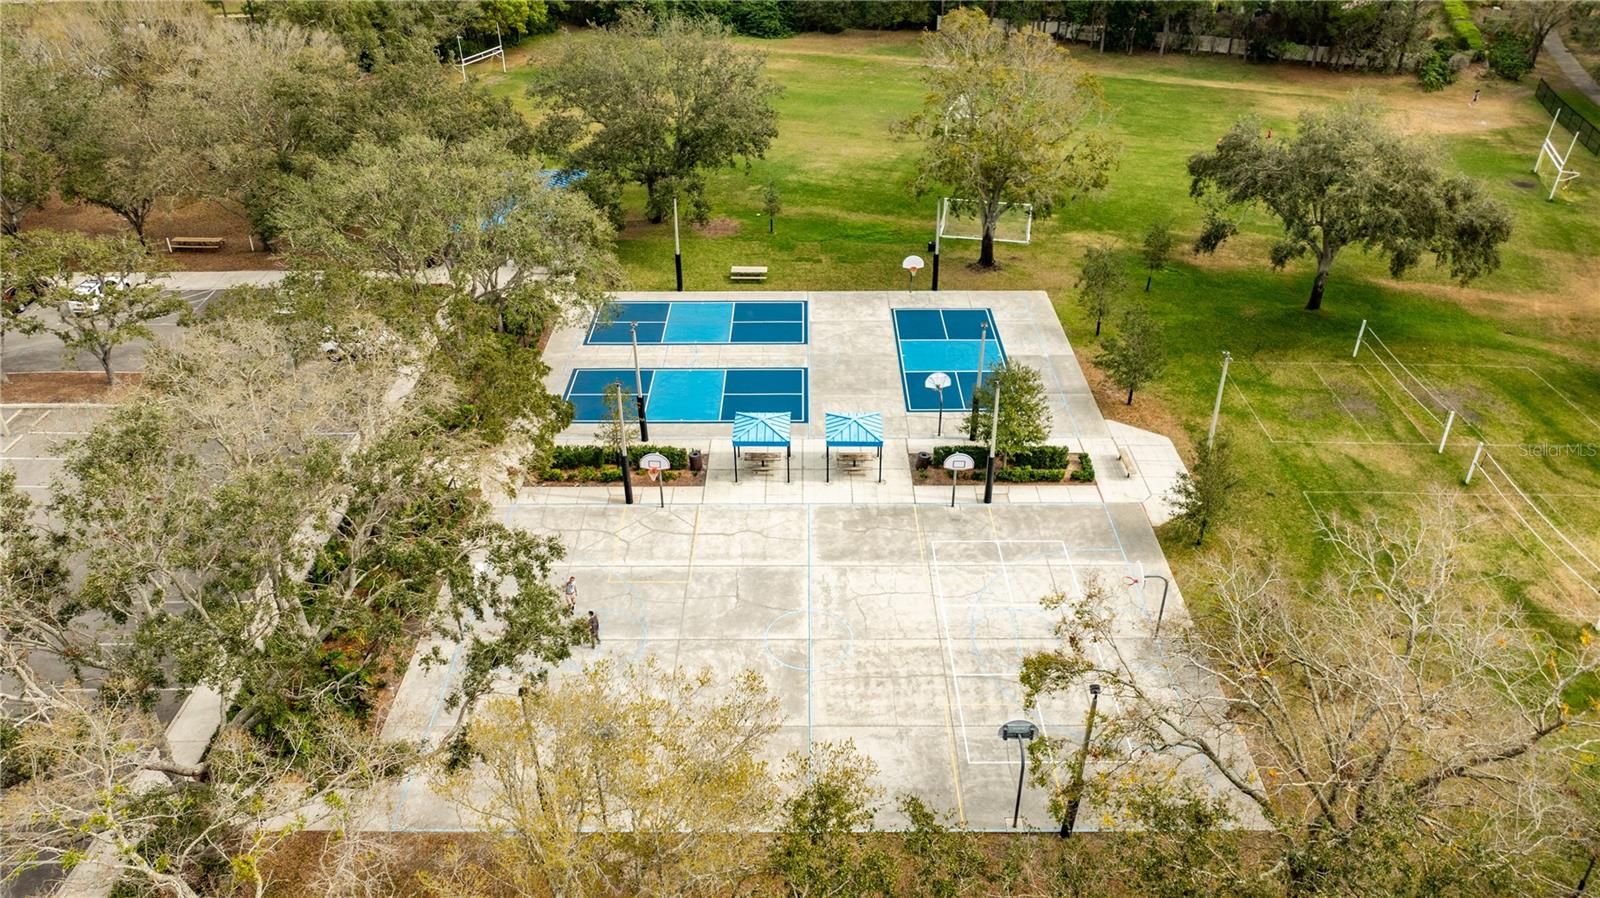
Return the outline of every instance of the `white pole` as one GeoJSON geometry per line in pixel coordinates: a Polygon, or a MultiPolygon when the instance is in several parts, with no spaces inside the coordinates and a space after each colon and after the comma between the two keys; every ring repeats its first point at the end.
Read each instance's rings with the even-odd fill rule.
{"type": "Polygon", "coordinates": [[[464,60],[464,56],[462,48],[462,39],[459,33],[457,37],[458,43],[458,66],[460,68],[464,84],[467,80],[466,67],[464,60]]]}
{"type": "Polygon", "coordinates": [[[1535,164],[1533,171],[1537,174],[1545,151],[1544,148],[1550,145],[1550,139],[1553,134],[1553,131],[1559,119],[1560,109],[1556,109],[1551,124],[1548,130],[1535,164]]]}
{"type": "Polygon", "coordinates": [[[1367,320],[1363,319],[1361,323],[1354,349],[1352,353],[1353,358],[1358,356],[1359,352],[1367,325],[1367,320]]]}
{"type": "Polygon", "coordinates": [[[985,371],[985,353],[987,340],[988,326],[987,320],[980,324],[980,350],[977,375],[975,387],[975,391],[981,387],[983,378],[985,371]]]}
{"type": "Polygon", "coordinates": [[[498,23],[497,25],[497,43],[500,53],[499,53],[502,63],[502,67],[503,73],[507,72],[506,61],[503,44],[503,39],[498,23]]]}
{"type": "Polygon", "coordinates": [[[1464,480],[1464,484],[1470,484],[1474,472],[1478,466],[1480,458],[1483,453],[1485,444],[1480,441],[1477,445],[1475,452],[1464,480]]]}
{"type": "Polygon", "coordinates": [[[673,219],[674,239],[675,255],[681,255],[681,247],[679,231],[678,210],[678,202],[676,196],[673,199],[673,219]]]}
{"type": "Polygon", "coordinates": [[[1450,410],[1448,413],[1446,422],[1445,422],[1443,435],[1438,446],[1437,452],[1441,454],[1444,452],[1454,419],[1456,415],[1455,410],[1450,410]]]}
{"type": "Polygon", "coordinates": [[[1208,448],[1213,444],[1219,416],[1228,371],[1231,360],[1231,353],[1224,350],[1222,372],[1209,427],[1207,442],[1208,448]]]}

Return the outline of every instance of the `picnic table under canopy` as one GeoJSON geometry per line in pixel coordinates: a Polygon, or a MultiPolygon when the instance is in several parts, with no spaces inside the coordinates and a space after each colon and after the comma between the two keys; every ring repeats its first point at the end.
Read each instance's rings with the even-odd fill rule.
{"type": "Polygon", "coordinates": [[[881,413],[843,413],[827,412],[824,417],[825,443],[825,477],[831,482],[831,456],[834,448],[875,448],[879,464],[879,482],[882,483],[883,437],[883,418],[881,413]]]}
{"type": "Polygon", "coordinates": [[[739,461],[742,449],[753,448],[783,448],[786,468],[786,482],[790,481],[790,460],[792,456],[790,436],[792,422],[791,415],[786,412],[737,412],[734,417],[732,444],[735,451],[734,480],[738,482],[739,461]]]}

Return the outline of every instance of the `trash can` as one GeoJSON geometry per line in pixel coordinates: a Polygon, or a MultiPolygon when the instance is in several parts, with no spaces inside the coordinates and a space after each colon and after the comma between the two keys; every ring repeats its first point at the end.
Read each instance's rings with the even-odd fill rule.
{"type": "Polygon", "coordinates": [[[916,466],[918,470],[924,470],[930,468],[932,464],[931,452],[922,451],[917,454],[916,466]]]}
{"type": "Polygon", "coordinates": [[[700,450],[692,450],[689,454],[688,458],[689,470],[693,473],[698,473],[704,470],[704,459],[700,450]]]}

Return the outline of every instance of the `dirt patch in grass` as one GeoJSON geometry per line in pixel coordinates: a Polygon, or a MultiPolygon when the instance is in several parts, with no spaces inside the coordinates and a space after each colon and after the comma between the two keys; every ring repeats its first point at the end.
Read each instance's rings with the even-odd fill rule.
{"type": "MultiPolygon", "coordinates": [[[[153,251],[167,258],[178,270],[217,271],[281,269],[284,263],[277,255],[263,251],[258,241],[252,251],[250,229],[244,219],[210,199],[176,204],[160,203],[150,217],[146,230],[146,238],[153,251]],[[164,238],[179,237],[220,237],[226,242],[222,251],[167,253],[164,238]]],[[[121,217],[95,206],[67,204],[52,196],[43,209],[30,212],[25,219],[24,230],[47,229],[74,231],[99,235],[125,233],[131,230],[121,217]]]]}
{"type": "Polygon", "coordinates": [[[1183,425],[1180,418],[1165,402],[1148,392],[1136,393],[1132,406],[1126,403],[1127,393],[1110,382],[1105,374],[1088,355],[1080,353],[1078,357],[1102,415],[1107,419],[1164,435],[1170,439],[1186,461],[1193,461],[1193,447],[1189,432],[1183,425]]]}
{"type": "Polygon", "coordinates": [[[138,388],[140,377],[138,373],[118,374],[118,383],[109,386],[100,372],[32,372],[9,374],[10,381],[0,385],[0,400],[9,403],[115,403],[138,388]]]}
{"type": "Polygon", "coordinates": [[[741,229],[740,223],[732,218],[723,217],[714,219],[705,224],[694,226],[694,230],[697,234],[710,238],[726,237],[738,234],[741,229]]]}

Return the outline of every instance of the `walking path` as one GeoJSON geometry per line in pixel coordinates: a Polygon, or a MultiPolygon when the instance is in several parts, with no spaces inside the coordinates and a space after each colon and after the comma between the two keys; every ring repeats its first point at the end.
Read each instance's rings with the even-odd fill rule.
{"type": "Polygon", "coordinates": [[[1544,48],[1573,85],[1595,103],[1600,105],[1600,85],[1567,49],[1558,34],[1553,29],[1545,39],[1544,48]]]}

